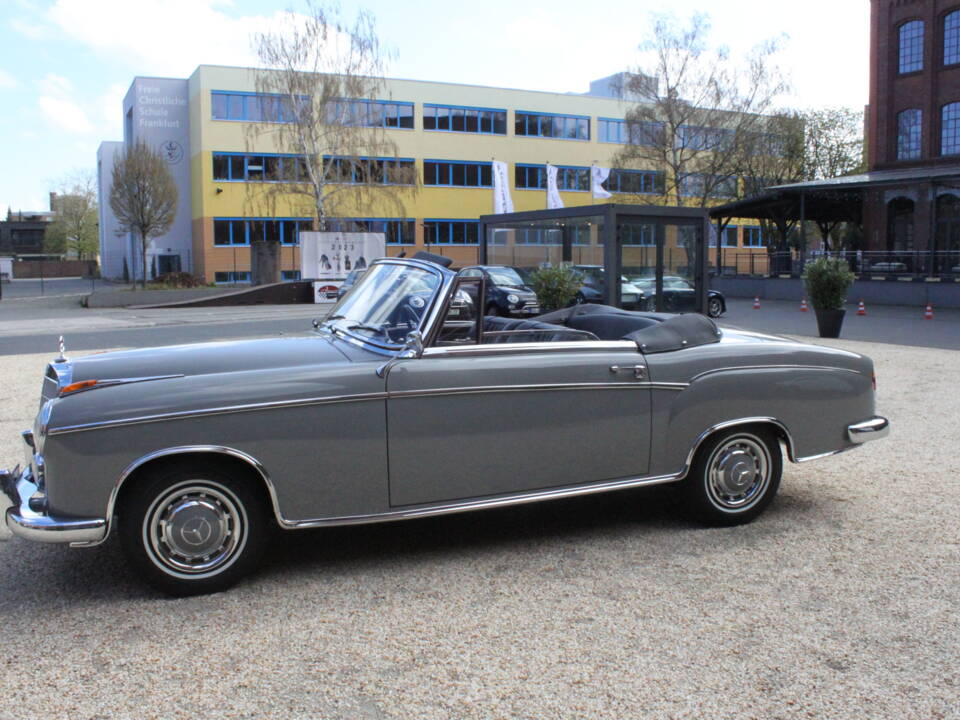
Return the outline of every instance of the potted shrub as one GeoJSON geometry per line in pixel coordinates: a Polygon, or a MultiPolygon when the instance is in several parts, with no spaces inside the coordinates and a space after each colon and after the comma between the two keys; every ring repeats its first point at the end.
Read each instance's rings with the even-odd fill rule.
{"type": "Polygon", "coordinates": [[[806,264],[802,275],[808,296],[815,311],[820,337],[835,338],[839,336],[845,312],[845,305],[848,291],[855,278],[845,259],[823,256],[806,264]]]}
{"type": "Polygon", "coordinates": [[[579,274],[569,266],[552,266],[535,270],[529,277],[529,284],[537,295],[542,311],[556,310],[570,305],[575,297],[582,283],[579,274]]]}

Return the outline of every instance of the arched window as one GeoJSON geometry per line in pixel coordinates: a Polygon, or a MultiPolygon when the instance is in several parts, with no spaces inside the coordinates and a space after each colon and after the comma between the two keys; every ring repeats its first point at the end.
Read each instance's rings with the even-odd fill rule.
{"type": "Polygon", "coordinates": [[[945,105],[942,110],[941,127],[941,155],[960,155],[960,102],[956,102],[945,105]]]}
{"type": "Polygon", "coordinates": [[[960,63],[960,10],[956,10],[949,13],[944,16],[944,65],[960,63]]]}
{"type": "Polygon", "coordinates": [[[890,201],[887,206],[888,218],[887,251],[892,252],[908,252],[914,250],[914,202],[907,198],[899,197],[890,201]]]}
{"type": "Polygon", "coordinates": [[[960,274],[960,197],[949,194],[944,194],[937,198],[936,209],[936,246],[939,272],[947,272],[955,275],[960,274]]]}
{"type": "Polygon", "coordinates": [[[899,27],[899,74],[923,70],[924,24],[921,20],[908,21],[899,27]]]}
{"type": "Polygon", "coordinates": [[[897,116],[897,160],[919,159],[921,154],[922,118],[922,113],[920,109],[913,108],[902,111],[897,116]]]}

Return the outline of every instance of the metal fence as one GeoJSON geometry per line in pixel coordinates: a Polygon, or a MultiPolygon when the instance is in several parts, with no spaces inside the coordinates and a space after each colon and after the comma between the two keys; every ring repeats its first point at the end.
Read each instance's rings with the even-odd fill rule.
{"type": "MultiPolygon", "coordinates": [[[[960,277],[960,250],[946,251],[843,251],[829,255],[845,259],[853,272],[863,277],[882,279],[889,277],[960,277]]],[[[724,251],[721,258],[722,265],[719,269],[715,258],[711,267],[711,273],[726,276],[750,276],[773,277],[784,275],[799,277],[802,273],[805,263],[825,253],[808,253],[802,256],[797,252],[754,253],[724,251]]]]}

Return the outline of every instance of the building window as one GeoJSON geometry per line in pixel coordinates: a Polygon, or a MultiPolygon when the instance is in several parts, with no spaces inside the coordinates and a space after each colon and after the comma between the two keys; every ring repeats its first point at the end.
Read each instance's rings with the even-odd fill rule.
{"type": "Polygon", "coordinates": [[[956,10],[947,14],[944,18],[944,65],[948,65],[960,63],[960,10],[956,10]]]}
{"type": "Polygon", "coordinates": [[[212,156],[213,168],[213,180],[231,182],[302,182],[306,175],[304,156],[272,154],[251,154],[214,152],[212,156]]]}
{"type": "Polygon", "coordinates": [[[423,107],[423,130],[506,135],[506,109],[498,109],[439,105],[425,103],[423,107]]]}
{"type": "Polygon", "coordinates": [[[921,152],[922,118],[922,111],[918,109],[908,109],[899,113],[897,117],[897,160],[908,160],[920,158],[921,152]]]}
{"type": "Polygon", "coordinates": [[[903,74],[923,70],[924,23],[918,19],[902,24],[899,29],[899,73],[903,74]]]}
{"type": "Polygon", "coordinates": [[[942,129],[941,146],[941,155],[956,155],[960,154],[960,101],[943,106],[941,124],[942,129]]]}
{"type": "Polygon", "coordinates": [[[285,282],[292,281],[298,281],[302,278],[299,270],[281,270],[281,280],[285,282]]]}
{"type": "Polygon", "coordinates": [[[565,115],[516,111],[515,134],[519,136],[533,136],[559,139],[580,140],[590,140],[590,118],[585,116],[565,115]]]}
{"type": "Polygon", "coordinates": [[[733,176],[721,177],[700,173],[689,173],[681,176],[679,184],[679,195],[689,197],[701,197],[720,198],[735,197],[737,190],[737,178],[733,176]]]}
{"type": "Polygon", "coordinates": [[[300,96],[295,106],[287,96],[273,94],[219,91],[211,91],[212,109],[212,119],[217,120],[225,120],[257,122],[294,123],[298,116],[302,116],[309,101],[309,96],[300,96]]]}
{"type": "Polygon", "coordinates": [[[678,127],[676,138],[676,147],[694,150],[728,150],[731,146],[735,133],[730,130],[689,125],[682,125],[678,127]]]}
{"type": "Polygon", "coordinates": [[[355,99],[342,99],[330,103],[327,109],[327,123],[356,127],[381,127],[391,129],[413,129],[413,102],[378,101],[355,99]]]}
{"type": "Polygon", "coordinates": [[[663,192],[664,186],[664,173],[657,171],[625,170],[613,169],[603,185],[606,190],[613,193],[634,194],[638,193],[659,194],[663,192]]]}
{"type": "Polygon", "coordinates": [[[415,221],[411,218],[330,218],[327,225],[332,231],[346,232],[384,233],[386,244],[395,245],[413,245],[415,241],[415,221]]]}
{"type": "Polygon", "coordinates": [[[214,218],[214,246],[245,246],[250,244],[251,240],[261,240],[288,245],[299,245],[299,231],[310,229],[312,222],[309,218],[286,219],[268,218],[214,218]]]}
{"type": "Polygon", "coordinates": [[[744,232],[744,247],[764,247],[764,240],[761,226],[748,226],[743,228],[744,232]]]}
{"type": "MultiPolygon", "coordinates": [[[[721,246],[725,248],[734,247],[734,248],[738,247],[737,236],[737,225],[727,225],[723,230],[721,237],[721,246]]],[[[709,247],[716,247],[717,245],[715,232],[711,232],[710,242],[709,247]]]]}
{"type": "Polygon", "coordinates": [[[414,159],[376,158],[363,157],[359,158],[334,157],[325,157],[330,182],[341,184],[413,185],[415,178],[414,159]]]}
{"type": "Polygon", "coordinates": [[[655,225],[651,224],[625,224],[620,226],[619,231],[619,236],[623,245],[651,247],[655,245],[655,225]]]}
{"type": "MultiPolygon", "coordinates": [[[[558,190],[578,192],[588,192],[590,188],[590,168],[567,166],[557,166],[557,180],[558,190]]],[[[530,189],[545,190],[547,186],[546,165],[519,164],[515,165],[515,188],[520,189],[530,189]]]]}
{"type": "Polygon", "coordinates": [[[647,121],[629,123],[625,120],[604,118],[598,118],[598,128],[599,142],[640,145],[659,145],[662,139],[664,127],[664,123],[647,121]]]}
{"type": "Polygon", "coordinates": [[[479,234],[479,222],[469,220],[425,219],[423,224],[424,228],[424,244],[429,245],[477,245],[479,234]]]}
{"type": "Polygon", "coordinates": [[[424,160],[424,186],[478,187],[492,187],[492,162],[447,161],[443,160],[424,160]]]}
{"type": "Polygon", "coordinates": [[[216,284],[249,284],[251,281],[251,275],[250,271],[215,271],[214,278],[216,284]]]}

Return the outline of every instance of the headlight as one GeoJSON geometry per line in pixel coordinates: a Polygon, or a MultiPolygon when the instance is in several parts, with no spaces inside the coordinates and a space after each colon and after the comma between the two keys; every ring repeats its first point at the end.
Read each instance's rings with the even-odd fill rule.
{"type": "Polygon", "coordinates": [[[515,304],[519,302],[519,297],[515,294],[508,294],[506,298],[509,303],[514,304],[515,304]]]}

